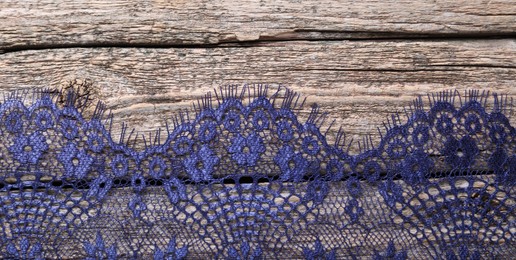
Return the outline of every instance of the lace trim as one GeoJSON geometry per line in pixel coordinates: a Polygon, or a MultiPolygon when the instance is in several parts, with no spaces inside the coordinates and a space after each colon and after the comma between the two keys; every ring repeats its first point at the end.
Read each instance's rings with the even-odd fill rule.
{"type": "Polygon", "coordinates": [[[509,256],[514,251],[515,217],[514,185],[516,181],[515,131],[506,116],[511,106],[506,97],[472,90],[462,96],[457,92],[446,92],[430,95],[427,110],[420,96],[405,112],[406,120],[401,120],[401,114],[393,115],[380,132],[381,140],[376,146],[369,138],[360,143],[361,152],[351,155],[341,130],[335,135],[335,143],[328,143],[327,131],[322,130],[326,117],[315,105],[305,122],[296,111],[303,106],[304,99],[289,89],[272,90],[265,85],[243,87],[227,86],[198,101],[192,113],[183,113],[174,119],[172,128],[167,126],[165,140],[161,140],[161,129],[153,136],[143,138],[143,149],[133,146],[135,135],[124,126],[118,141],[111,137],[111,117],[100,102],[92,117],[84,118],[76,93],[69,92],[63,106],[57,105],[56,96],[45,91],[33,94],[30,100],[27,93],[9,95],[0,106],[0,171],[0,254],[7,258],[133,258],[182,259],[194,253],[209,257],[235,259],[282,258],[333,259],[345,256],[397,259],[444,256],[466,258],[509,256]],[[302,238],[313,238],[312,242],[298,241],[302,238]]]}

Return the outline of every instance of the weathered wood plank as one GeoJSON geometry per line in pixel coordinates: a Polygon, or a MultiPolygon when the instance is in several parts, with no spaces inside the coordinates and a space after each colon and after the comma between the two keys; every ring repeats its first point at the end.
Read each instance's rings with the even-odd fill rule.
{"type": "MultiPolygon", "coordinates": [[[[119,131],[122,120],[143,133],[161,127],[182,108],[190,108],[193,101],[219,85],[231,83],[282,83],[308,97],[308,103],[318,103],[335,123],[334,131],[342,125],[349,138],[360,140],[369,133],[378,141],[376,129],[387,116],[407,105],[418,95],[451,89],[485,89],[516,96],[516,40],[466,40],[475,37],[516,35],[516,6],[512,0],[476,1],[424,1],[332,0],[314,1],[280,0],[264,4],[253,1],[157,1],[97,0],[74,3],[50,1],[19,1],[9,0],[0,2],[0,55],[0,88],[0,92],[41,87],[61,88],[76,79],[94,83],[81,91],[91,93],[94,99],[102,100],[114,111],[115,132],[119,131]],[[142,47],[140,48],[71,48],[76,47],[110,47],[142,47]],[[421,40],[449,36],[461,39],[421,40]],[[392,38],[410,38],[419,40],[397,41],[392,38]],[[359,39],[363,41],[348,41],[343,39],[359,39]],[[291,40],[319,40],[313,42],[291,40]]],[[[154,218],[156,226],[152,229],[135,219],[127,206],[134,195],[130,188],[112,189],[101,213],[105,217],[89,222],[78,237],[63,237],[61,251],[70,258],[80,258],[84,241],[93,241],[98,230],[122,239],[133,236],[126,244],[140,247],[151,257],[155,245],[166,246],[164,238],[171,234],[179,235],[179,245],[190,244],[193,258],[209,258],[218,240],[201,240],[189,228],[200,226],[191,221],[185,225],[171,224],[167,217],[182,220],[186,215],[177,215],[161,187],[150,187],[142,196],[148,207],[144,219],[154,218]]],[[[323,243],[325,247],[360,248],[365,254],[385,249],[387,244],[368,245],[371,235],[392,236],[398,232],[397,245],[404,244],[409,250],[409,257],[429,256],[426,248],[418,246],[414,237],[400,230],[403,220],[395,216],[396,226],[382,226],[377,209],[388,210],[376,188],[364,185],[366,191],[360,202],[365,211],[363,222],[376,227],[368,231],[361,227],[341,232],[335,226],[320,223],[303,231],[282,249],[283,257],[302,257],[292,254],[291,248],[312,247],[318,233],[331,234],[323,243]]],[[[344,209],[350,198],[344,183],[333,183],[324,203],[317,209],[323,218],[341,217],[340,221],[346,221],[344,209]]],[[[215,222],[205,232],[228,227],[221,222],[215,222]]],[[[194,193],[195,186],[188,186],[189,196],[194,193]]],[[[504,192],[494,196],[503,202],[504,192]]],[[[120,248],[121,254],[129,254],[128,248],[120,248]]],[[[307,105],[302,112],[304,116],[310,109],[307,105]]],[[[351,152],[357,152],[359,146],[352,146],[351,152]]],[[[478,229],[478,235],[489,231],[478,229]]],[[[88,216],[81,216],[82,220],[88,221],[88,216]]],[[[261,223],[273,226],[279,223],[261,223]]]]}
{"type": "Polygon", "coordinates": [[[516,30],[516,6],[512,0],[483,0],[437,1],[411,0],[395,1],[368,0],[364,1],[314,0],[307,1],[287,0],[270,1],[266,3],[258,1],[199,0],[191,1],[140,1],[136,3],[127,0],[107,1],[102,0],[65,2],[47,1],[23,1],[9,0],[0,2],[0,49],[12,49],[43,48],[53,46],[115,46],[198,44],[213,44],[240,41],[298,39],[333,39],[455,35],[460,36],[513,35],[516,30]]]}
{"type": "MultiPolygon", "coordinates": [[[[113,110],[117,128],[123,120],[140,132],[153,130],[161,126],[182,108],[190,108],[193,101],[219,85],[231,83],[284,83],[308,98],[308,103],[318,102],[322,111],[328,112],[329,118],[336,120],[334,130],[342,125],[349,138],[360,140],[369,133],[378,138],[376,129],[393,112],[400,111],[417,96],[449,89],[484,89],[514,96],[516,92],[514,76],[516,72],[516,40],[488,40],[444,41],[365,41],[281,42],[262,44],[246,48],[231,47],[225,48],[171,48],[167,49],[127,48],[81,48],[27,51],[3,54],[0,63],[0,77],[2,81],[2,92],[46,86],[57,87],[72,79],[89,80],[93,82],[92,92],[94,98],[102,100],[113,110]]],[[[309,112],[309,105],[302,113],[309,112]]]]}

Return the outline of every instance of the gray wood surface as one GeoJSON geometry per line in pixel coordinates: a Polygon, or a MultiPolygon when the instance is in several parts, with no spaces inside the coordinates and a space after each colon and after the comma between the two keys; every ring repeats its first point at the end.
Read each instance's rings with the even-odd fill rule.
{"type": "MultiPolygon", "coordinates": [[[[86,83],[77,85],[81,93],[89,93],[92,100],[102,100],[114,115],[114,134],[119,133],[122,122],[144,134],[164,126],[181,109],[189,109],[194,101],[215,88],[228,84],[264,83],[285,85],[307,98],[307,107],[300,112],[306,118],[311,103],[317,103],[334,123],[333,132],[341,125],[348,140],[355,140],[350,152],[359,152],[356,143],[370,134],[375,143],[379,138],[377,130],[391,113],[402,111],[416,96],[455,88],[461,93],[469,89],[488,90],[516,97],[516,5],[513,0],[405,1],[354,0],[272,1],[155,1],[99,0],[92,1],[8,0],[0,2],[0,93],[41,88],[64,90],[74,81],[86,83]]],[[[127,215],[128,191],[116,188],[111,193],[120,195],[120,202],[111,197],[104,218],[90,225],[95,228],[109,228],[113,234],[125,230],[113,224],[113,217],[127,215]]],[[[349,197],[340,183],[330,190],[328,203],[319,210],[341,209],[349,197]]],[[[335,241],[322,241],[326,245],[356,246],[369,237],[358,232],[352,238],[340,235],[335,241]]],[[[295,247],[312,245],[318,231],[334,231],[333,227],[322,225],[303,233],[295,247]]],[[[194,256],[207,258],[202,242],[183,238],[193,243],[194,256]]],[[[70,259],[79,256],[73,248],[75,241],[71,240],[63,244],[70,259]]],[[[146,194],[166,205],[166,197],[159,189],[146,194]]],[[[378,200],[378,194],[372,186],[363,201],[378,200]]],[[[140,232],[138,223],[131,223],[131,232],[140,232]]],[[[425,249],[414,247],[415,252],[425,255],[425,249]]],[[[157,229],[144,236],[159,236],[157,229]]],[[[366,207],[367,214],[374,218],[374,212],[366,207]]],[[[150,253],[154,245],[145,245],[150,253]]],[[[152,210],[158,210],[158,205],[151,204],[152,210]]],[[[162,222],[164,230],[171,229],[162,222]]],[[[382,250],[387,245],[377,245],[382,250]]]]}
{"type": "Polygon", "coordinates": [[[309,39],[318,40],[322,39],[404,37],[417,35],[462,37],[504,35],[514,35],[516,28],[516,7],[512,0],[481,0],[437,1],[411,0],[395,1],[367,0],[363,1],[345,0],[318,0],[302,1],[294,0],[260,1],[201,0],[187,1],[156,1],[148,0],[135,2],[126,0],[62,1],[26,1],[8,0],[0,2],[0,48],[42,48],[55,46],[102,45],[115,45],[124,46],[147,45],[216,44],[228,42],[274,40],[309,39]]]}
{"type": "MultiPolygon", "coordinates": [[[[262,43],[252,47],[196,48],[78,48],[31,50],[3,54],[0,63],[0,77],[5,79],[2,85],[2,92],[48,86],[58,89],[75,79],[92,81],[89,92],[94,100],[102,100],[114,113],[115,131],[125,122],[140,132],[153,131],[169,122],[179,109],[190,109],[194,101],[221,85],[228,84],[262,83],[283,84],[297,91],[308,100],[304,114],[309,112],[311,103],[319,104],[330,120],[335,120],[333,131],[342,126],[348,140],[361,140],[370,133],[376,142],[379,137],[377,129],[393,112],[400,112],[418,96],[439,91],[457,89],[462,94],[469,89],[489,90],[503,94],[515,95],[516,51],[516,41],[512,39],[472,40],[450,41],[445,40],[377,41],[301,41],[262,43]]],[[[358,152],[358,145],[353,145],[352,152],[358,152]]]]}

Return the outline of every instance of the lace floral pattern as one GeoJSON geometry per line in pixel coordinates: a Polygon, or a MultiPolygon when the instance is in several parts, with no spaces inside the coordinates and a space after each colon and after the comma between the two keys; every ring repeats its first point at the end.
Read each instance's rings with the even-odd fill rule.
{"type": "Polygon", "coordinates": [[[229,86],[216,91],[216,97],[208,95],[195,105],[195,113],[181,114],[163,136],[157,131],[155,138],[141,137],[144,148],[135,147],[124,126],[119,139],[112,137],[109,118],[100,103],[91,118],[84,118],[81,110],[74,106],[75,94],[70,92],[64,105],[59,105],[52,94],[40,92],[30,102],[17,94],[9,95],[0,106],[0,257],[8,259],[192,259],[207,258],[230,259],[328,259],[355,258],[378,259],[446,258],[455,259],[503,258],[514,255],[516,159],[516,132],[507,118],[510,106],[505,97],[472,91],[462,96],[455,92],[446,92],[430,95],[428,106],[419,97],[406,112],[406,121],[396,114],[384,125],[378,145],[369,140],[360,144],[361,152],[350,154],[339,131],[333,144],[322,129],[325,117],[315,105],[305,120],[298,111],[304,103],[300,96],[287,89],[270,90],[266,85],[239,87],[229,86]]]}

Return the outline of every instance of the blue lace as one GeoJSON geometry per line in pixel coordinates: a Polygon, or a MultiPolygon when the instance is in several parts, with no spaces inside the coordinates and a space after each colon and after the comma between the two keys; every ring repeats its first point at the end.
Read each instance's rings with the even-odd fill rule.
{"type": "Polygon", "coordinates": [[[322,130],[325,117],[315,105],[305,121],[298,111],[304,102],[299,95],[287,89],[270,90],[266,85],[239,87],[227,86],[198,101],[192,113],[181,113],[166,130],[166,139],[160,131],[153,136],[136,139],[123,126],[120,138],[112,138],[111,119],[100,102],[93,115],[86,118],[78,97],[71,91],[64,102],[57,102],[56,95],[43,91],[32,95],[16,93],[8,96],[0,106],[0,255],[6,259],[212,259],[363,259],[456,259],[507,258],[516,254],[515,235],[516,132],[505,115],[510,107],[506,97],[471,90],[462,96],[455,92],[444,92],[429,96],[428,110],[419,97],[404,114],[394,114],[381,131],[381,140],[376,144],[369,138],[360,143],[360,153],[351,154],[340,130],[334,137],[322,130]]]}

